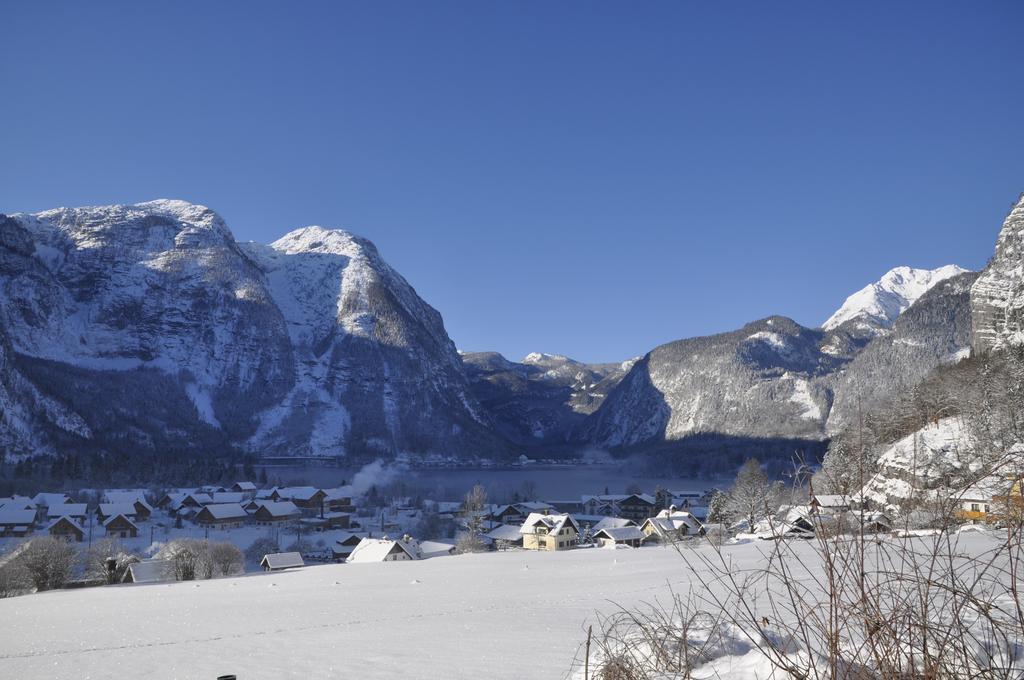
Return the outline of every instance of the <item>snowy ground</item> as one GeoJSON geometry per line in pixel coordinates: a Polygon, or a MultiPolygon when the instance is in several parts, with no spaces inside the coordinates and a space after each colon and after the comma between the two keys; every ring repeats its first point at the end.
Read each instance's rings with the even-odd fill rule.
{"type": "MultiPolygon", "coordinates": [[[[312,566],[296,571],[196,582],[67,590],[0,600],[0,678],[213,678],[230,672],[242,680],[269,678],[486,678],[490,679],[565,678],[596,611],[610,612],[617,604],[630,607],[668,597],[670,586],[678,591],[693,578],[673,550],[649,547],[634,550],[583,549],[558,553],[511,552],[436,558],[419,562],[312,566]]],[[[760,666],[751,655],[721,659],[715,665],[722,677],[752,677],[750,671],[760,666]]],[[[725,547],[738,566],[759,564],[764,542],[725,547]]],[[[815,560],[812,544],[798,543],[795,547],[801,560],[815,560]]],[[[993,537],[973,533],[962,540],[988,544],[993,537]]]]}

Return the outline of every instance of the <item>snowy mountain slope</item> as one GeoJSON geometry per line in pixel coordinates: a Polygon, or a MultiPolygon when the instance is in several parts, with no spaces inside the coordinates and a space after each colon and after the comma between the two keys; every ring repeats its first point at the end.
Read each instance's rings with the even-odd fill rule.
{"type": "Polygon", "coordinates": [[[826,334],[803,327],[784,317],[770,317],[729,333],[678,341],[656,348],[636,364],[581,427],[577,436],[606,447],[635,447],[667,440],[677,440],[692,434],[710,432],[751,437],[791,437],[822,438],[831,398],[823,379],[837,367],[840,361],[820,350],[826,334]]]}
{"type": "Polygon", "coordinates": [[[867,286],[848,297],[844,303],[821,327],[826,330],[832,330],[847,322],[854,321],[874,331],[888,327],[913,303],[939,282],[967,271],[955,265],[947,265],[933,270],[918,269],[902,266],[890,270],[878,281],[867,286]]]}
{"type": "Polygon", "coordinates": [[[972,346],[975,352],[982,353],[1008,346],[1024,344],[1024,194],[1022,194],[1004,221],[996,245],[995,255],[972,287],[971,294],[972,315],[974,328],[972,346]]]}
{"type": "MultiPolygon", "coordinates": [[[[3,219],[0,321],[20,373],[84,422],[96,437],[62,445],[154,449],[238,447],[278,455],[359,455],[373,451],[449,452],[454,455],[494,444],[468,391],[463,368],[437,314],[381,259],[371,244],[343,232],[309,228],[293,232],[269,247],[237,244],[223,220],[209,209],[180,201],[154,201],[135,205],[61,209],[3,219]]],[[[61,433],[37,431],[35,436],[53,439],[61,433]]]]}
{"type": "Polygon", "coordinates": [[[934,286],[896,319],[888,332],[873,339],[835,375],[832,385],[835,397],[828,419],[828,432],[834,434],[856,421],[858,409],[875,408],[910,390],[938,366],[959,361],[970,353],[971,327],[970,289],[978,274],[964,273],[945,280],[934,286]]]}

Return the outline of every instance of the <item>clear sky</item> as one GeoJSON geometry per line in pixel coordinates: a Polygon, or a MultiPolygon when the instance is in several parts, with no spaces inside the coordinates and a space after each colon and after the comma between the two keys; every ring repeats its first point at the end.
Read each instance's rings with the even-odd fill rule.
{"type": "Polygon", "coordinates": [[[1000,222],[1024,186],[1023,2],[618,2],[416,2],[3,3],[0,7],[0,212],[181,197],[221,212],[239,240],[270,241],[296,227],[316,223],[365,235],[443,316],[450,335],[462,350],[498,350],[515,359],[533,350],[562,353],[593,362],[625,359],[677,338],[728,330],[769,314],[783,315],[817,326],[851,293],[897,265],[982,267],[991,254],[1000,222]]]}

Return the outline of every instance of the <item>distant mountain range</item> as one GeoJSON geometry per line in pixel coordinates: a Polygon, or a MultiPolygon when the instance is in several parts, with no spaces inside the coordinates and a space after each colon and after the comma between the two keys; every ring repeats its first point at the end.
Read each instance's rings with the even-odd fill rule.
{"type": "Polygon", "coordinates": [[[0,445],[10,455],[112,451],[131,453],[220,455],[232,451],[268,456],[339,456],[354,460],[383,456],[509,459],[523,452],[569,455],[589,447],[636,453],[711,434],[750,439],[784,438],[820,442],[848,421],[859,401],[908,387],[937,365],[957,361],[971,349],[1018,341],[1024,295],[1019,258],[1024,210],[1018,203],[1001,235],[997,257],[980,277],[953,265],[927,270],[898,267],[852,296],[818,329],[776,316],[753,322],[734,332],[668,343],[622,363],[594,365],[536,352],[515,363],[494,352],[457,352],[438,314],[383,260],[371,242],[343,231],[306,226],[268,245],[236,242],[223,220],[206,207],[166,200],[133,205],[65,209],[0,217],[0,445]]]}

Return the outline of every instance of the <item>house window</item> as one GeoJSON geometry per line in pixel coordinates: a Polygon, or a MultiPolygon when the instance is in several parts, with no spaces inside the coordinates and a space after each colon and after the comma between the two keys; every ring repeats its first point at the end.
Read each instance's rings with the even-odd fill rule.
{"type": "Polygon", "coordinates": [[[971,506],[971,511],[972,511],[976,512],[980,510],[980,506],[976,503],[972,503],[971,506]]]}

